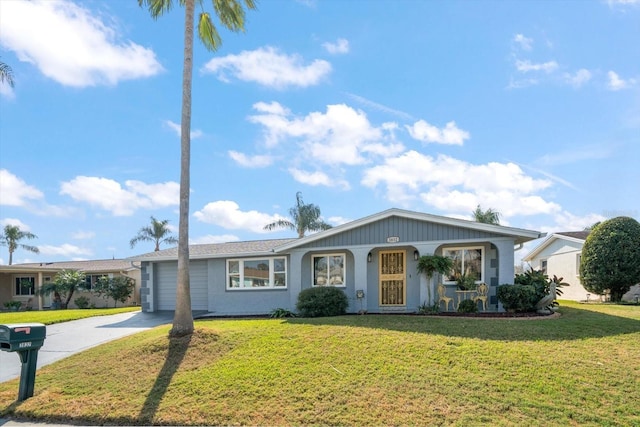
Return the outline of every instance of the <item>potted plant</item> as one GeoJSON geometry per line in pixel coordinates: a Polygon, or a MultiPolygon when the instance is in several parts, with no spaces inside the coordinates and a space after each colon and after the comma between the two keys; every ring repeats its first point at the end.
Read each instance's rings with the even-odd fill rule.
{"type": "Polygon", "coordinates": [[[475,290],[477,285],[476,285],[474,277],[463,274],[462,274],[458,276],[456,281],[458,290],[468,291],[472,290],[475,290]]]}

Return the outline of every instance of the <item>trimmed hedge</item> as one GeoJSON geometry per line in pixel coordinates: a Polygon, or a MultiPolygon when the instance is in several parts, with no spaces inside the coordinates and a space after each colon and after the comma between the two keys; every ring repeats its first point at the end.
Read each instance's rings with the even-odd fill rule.
{"type": "Polygon", "coordinates": [[[330,286],[320,287],[309,288],[301,291],[298,297],[298,301],[296,307],[302,317],[316,317],[335,316],[345,314],[348,306],[348,300],[346,295],[341,289],[330,286]]]}
{"type": "Polygon", "coordinates": [[[530,312],[535,311],[535,305],[540,299],[538,291],[534,285],[505,284],[497,287],[497,297],[507,311],[524,312],[530,312]]]}

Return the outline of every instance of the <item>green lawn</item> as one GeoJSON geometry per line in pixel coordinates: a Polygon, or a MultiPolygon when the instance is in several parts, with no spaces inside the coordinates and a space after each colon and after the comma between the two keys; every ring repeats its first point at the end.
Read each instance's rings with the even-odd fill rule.
{"type": "Polygon", "coordinates": [[[640,306],[590,305],[562,302],[561,318],[541,320],[446,318],[393,315],[348,316],[314,319],[225,319],[196,321],[197,332],[189,339],[169,340],[167,325],[92,349],[38,370],[34,397],[17,404],[18,380],[0,384],[0,414],[86,424],[247,425],[294,426],[482,425],[501,426],[640,426],[640,306]]]}
{"type": "Polygon", "coordinates": [[[56,310],[29,311],[9,312],[0,312],[0,324],[23,323],[42,323],[46,325],[80,319],[90,317],[116,314],[125,312],[140,311],[140,307],[132,306],[126,307],[111,308],[95,309],[78,309],[56,310]]]}

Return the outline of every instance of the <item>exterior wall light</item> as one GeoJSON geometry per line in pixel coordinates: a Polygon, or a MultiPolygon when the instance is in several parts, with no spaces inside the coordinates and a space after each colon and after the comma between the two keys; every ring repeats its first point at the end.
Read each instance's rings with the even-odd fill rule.
{"type": "Polygon", "coordinates": [[[415,250],[413,254],[414,256],[414,261],[418,261],[419,257],[419,251],[417,250],[415,250]]]}
{"type": "Polygon", "coordinates": [[[369,264],[372,260],[372,255],[370,251],[367,256],[367,262],[369,262],[369,264]]]}

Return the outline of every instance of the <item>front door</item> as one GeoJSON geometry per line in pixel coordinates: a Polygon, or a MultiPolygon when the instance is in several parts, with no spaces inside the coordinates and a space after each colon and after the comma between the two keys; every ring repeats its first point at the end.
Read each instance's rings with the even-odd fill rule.
{"type": "Polygon", "coordinates": [[[406,251],[381,251],[379,254],[379,302],[381,306],[405,306],[406,292],[406,251]]]}

